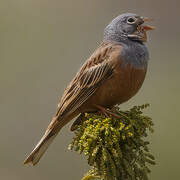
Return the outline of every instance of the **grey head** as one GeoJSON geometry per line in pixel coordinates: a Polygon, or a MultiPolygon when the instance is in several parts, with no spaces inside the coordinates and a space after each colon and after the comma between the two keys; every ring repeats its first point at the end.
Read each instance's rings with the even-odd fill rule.
{"type": "Polygon", "coordinates": [[[124,60],[125,64],[129,64],[130,63],[138,68],[143,68],[147,66],[147,64],[149,57],[149,53],[147,48],[144,43],[145,41],[146,43],[147,39],[146,31],[154,29],[152,26],[144,25],[143,26],[144,22],[150,21],[150,19],[149,18],[145,18],[132,13],[126,13],[120,15],[114,19],[112,21],[105,29],[104,32],[104,41],[108,41],[112,42],[119,43],[123,46],[123,48],[120,55],[124,60]]]}
{"type": "Polygon", "coordinates": [[[121,42],[128,42],[128,40],[135,41],[142,43],[147,41],[147,38],[146,31],[154,29],[152,26],[147,26],[149,25],[143,26],[143,23],[150,20],[149,18],[145,18],[135,14],[131,13],[126,13],[120,15],[114,19],[112,21],[105,29],[104,32],[104,40],[107,40],[121,42]]]}

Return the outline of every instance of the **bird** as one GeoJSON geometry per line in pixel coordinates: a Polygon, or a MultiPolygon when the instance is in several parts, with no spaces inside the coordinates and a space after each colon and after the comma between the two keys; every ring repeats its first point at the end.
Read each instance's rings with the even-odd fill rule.
{"type": "Polygon", "coordinates": [[[145,43],[147,42],[147,31],[155,29],[153,28],[155,27],[144,24],[151,21],[152,19],[132,13],[124,13],[115,18],[105,27],[104,32],[103,39],[99,46],[90,57],[85,62],[65,90],[58,105],[57,111],[40,141],[35,147],[28,157],[25,159],[24,164],[36,165],[39,161],[44,153],[62,128],[63,127],[74,118],[86,112],[95,112],[100,111],[108,115],[117,116],[108,109],[115,105],[119,105],[127,101],[137,93],[143,84],[147,70],[149,58],[149,52],[145,43]]]}

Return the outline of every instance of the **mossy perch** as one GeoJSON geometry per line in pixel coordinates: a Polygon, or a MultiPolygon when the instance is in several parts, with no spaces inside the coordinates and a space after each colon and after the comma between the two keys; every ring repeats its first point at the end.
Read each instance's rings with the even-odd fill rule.
{"type": "Polygon", "coordinates": [[[83,115],[81,115],[81,124],[77,126],[75,132],[75,136],[72,142],[69,147],[77,151],[81,154],[83,152],[88,158],[88,163],[92,168],[85,176],[82,180],[90,180],[94,179],[103,180],[148,180],[148,173],[150,173],[149,164],[155,164],[154,157],[149,151],[148,144],[150,143],[144,139],[148,136],[148,131],[153,132],[152,125],[153,127],[153,123],[151,118],[145,115],[143,115],[142,110],[148,106],[150,106],[147,104],[140,106],[135,106],[131,109],[127,111],[122,111],[117,107],[111,109],[121,117],[119,118],[111,117],[107,117],[103,115],[96,113],[86,113],[83,115]]]}

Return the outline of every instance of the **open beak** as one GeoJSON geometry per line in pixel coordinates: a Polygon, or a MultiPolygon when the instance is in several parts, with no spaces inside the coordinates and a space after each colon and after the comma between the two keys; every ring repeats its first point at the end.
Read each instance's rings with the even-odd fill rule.
{"type": "Polygon", "coordinates": [[[136,22],[137,26],[137,31],[133,34],[129,34],[128,37],[133,40],[144,42],[148,41],[147,40],[147,36],[146,32],[152,30],[156,29],[155,28],[155,27],[149,25],[145,25],[144,23],[153,21],[152,20],[151,18],[141,17],[139,18],[138,18],[136,22]]]}
{"type": "MultiPolygon", "coordinates": [[[[142,24],[141,26],[145,32],[146,31],[154,30],[156,28],[154,26],[146,25],[143,26],[142,24]]],[[[153,20],[153,19],[145,17],[142,17],[142,19],[144,23],[148,22],[152,22],[153,20]]]]}

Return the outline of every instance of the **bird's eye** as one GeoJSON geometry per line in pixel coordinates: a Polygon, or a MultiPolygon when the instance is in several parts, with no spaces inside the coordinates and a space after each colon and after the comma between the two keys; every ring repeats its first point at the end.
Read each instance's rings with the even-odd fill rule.
{"type": "Polygon", "coordinates": [[[132,24],[135,23],[136,19],[132,17],[128,18],[127,22],[128,24],[132,24]]]}

